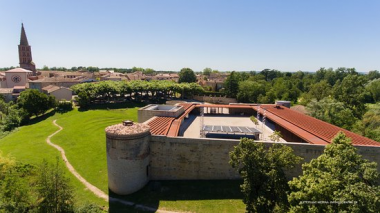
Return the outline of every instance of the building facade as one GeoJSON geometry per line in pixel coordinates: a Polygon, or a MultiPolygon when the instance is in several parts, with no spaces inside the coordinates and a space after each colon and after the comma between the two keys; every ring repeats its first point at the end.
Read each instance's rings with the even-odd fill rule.
{"type": "MultiPolygon", "coordinates": [[[[294,168],[285,171],[288,178],[296,177],[302,174],[302,162],[309,162],[322,154],[326,145],[330,144],[335,135],[340,132],[344,132],[352,141],[358,152],[364,158],[378,163],[378,171],[380,171],[380,143],[319,120],[292,110],[280,103],[276,104],[261,105],[253,104],[234,104],[226,105],[183,103],[177,105],[183,108],[182,113],[177,117],[170,117],[150,113],[149,109],[155,111],[156,107],[150,106],[140,109],[139,116],[144,116],[146,121],[142,124],[127,122],[111,126],[106,128],[106,143],[109,187],[112,192],[122,195],[130,194],[140,189],[150,180],[206,180],[239,179],[241,175],[228,164],[230,158],[229,153],[234,150],[234,146],[239,145],[239,140],[225,137],[228,134],[233,136],[236,132],[226,131],[222,128],[216,128],[224,136],[219,138],[201,137],[188,137],[180,134],[182,128],[190,129],[193,125],[199,127],[201,123],[196,122],[198,117],[203,115],[202,111],[206,111],[210,119],[220,114],[221,118],[214,124],[215,128],[222,124],[220,119],[233,118],[250,120],[250,116],[257,116],[259,121],[265,126],[263,133],[265,128],[280,131],[285,142],[275,142],[265,139],[255,141],[263,144],[268,147],[275,143],[280,143],[292,148],[295,154],[305,159],[294,168]],[[150,115],[152,119],[146,120],[150,115]]],[[[247,124],[237,123],[237,127],[242,128],[247,124]]],[[[161,106],[162,110],[172,110],[167,106],[161,106]]],[[[234,124],[230,123],[231,130],[234,124]]],[[[200,134],[199,129],[195,134],[200,134]]]]}

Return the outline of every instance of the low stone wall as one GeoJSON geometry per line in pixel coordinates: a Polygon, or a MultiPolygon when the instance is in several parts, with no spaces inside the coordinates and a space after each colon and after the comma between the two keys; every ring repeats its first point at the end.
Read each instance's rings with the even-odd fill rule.
{"type": "MultiPolygon", "coordinates": [[[[213,139],[202,138],[198,139],[190,138],[180,138],[182,137],[173,138],[162,136],[152,136],[150,144],[150,166],[149,175],[151,180],[174,180],[217,179],[237,179],[241,177],[238,174],[229,164],[229,152],[240,142],[237,140],[213,139]]],[[[309,162],[311,159],[316,158],[322,154],[324,149],[323,145],[304,144],[294,143],[284,143],[293,148],[295,154],[304,158],[304,161],[309,162]]],[[[357,146],[359,154],[363,155],[364,158],[378,163],[378,169],[380,172],[380,147],[373,147],[357,146]]],[[[285,172],[289,179],[302,174],[302,170],[301,165],[303,162],[293,169],[285,172]]],[[[264,142],[269,147],[272,143],[268,142],[264,142]]]]}
{"type": "Polygon", "coordinates": [[[193,99],[203,102],[207,102],[217,104],[222,104],[237,103],[237,100],[235,98],[219,97],[202,96],[194,96],[193,99]]]}

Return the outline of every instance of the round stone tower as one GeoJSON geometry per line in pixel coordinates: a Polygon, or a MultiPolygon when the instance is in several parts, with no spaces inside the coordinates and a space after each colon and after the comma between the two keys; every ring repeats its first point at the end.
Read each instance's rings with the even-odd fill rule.
{"type": "Polygon", "coordinates": [[[139,190],[149,181],[148,171],[149,159],[149,153],[150,129],[148,125],[144,124],[134,123],[131,121],[124,121],[123,123],[110,126],[105,129],[106,133],[107,164],[108,168],[108,181],[109,189],[113,192],[120,195],[127,195],[139,190]]]}

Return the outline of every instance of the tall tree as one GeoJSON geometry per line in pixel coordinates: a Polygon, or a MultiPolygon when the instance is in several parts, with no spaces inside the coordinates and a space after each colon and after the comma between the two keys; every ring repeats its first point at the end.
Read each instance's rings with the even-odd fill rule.
{"type": "Polygon", "coordinates": [[[364,76],[354,75],[349,75],[344,78],[342,82],[338,82],[334,85],[333,90],[333,94],[336,100],[347,104],[347,105],[353,112],[355,117],[361,119],[362,115],[365,113],[366,109],[365,105],[367,97],[371,95],[365,90],[366,80],[364,76]]]}
{"type": "Polygon", "coordinates": [[[292,168],[302,159],[295,155],[290,147],[280,144],[274,144],[268,149],[265,148],[263,143],[257,143],[250,139],[243,138],[230,154],[230,163],[239,173],[245,182],[241,185],[241,189],[244,195],[243,201],[246,205],[246,212],[272,212],[276,209],[286,210],[288,205],[287,198],[289,187],[285,176],[284,169],[292,168]]]}
{"type": "Polygon", "coordinates": [[[132,72],[140,71],[143,72],[144,70],[144,68],[138,67],[134,67],[136,66],[132,67],[132,72]]]}
{"type": "Polygon", "coordinates": [[[234,71],[227,77],[227,78],[225,82],[224,83],[225,92],[227,95],[228,96],[232,97],[236,97],[239,89],[239,74],[234,71]]]}
{"type": "Polygon", "coordinates": [[[205,68],[203,71],[203,75],[209,76],[212,72],[212,69],[210,68],[205,68]]]}
{"type": "Polygon", "coordinates": [[[55,107],[55,99],[53,96],[49,96],[43,93],[42,93],[35,89],[29,89],[22,92],[21,93],[18,99],[18,105],[27,112],[30,116],[34,115],[37,116],[44,113],[48,110],[54,107],[55,107]]]}
{"type": "Polygon", "coordinates": [[[189,83],[196,82],[196,76],[193,70],[189,68],[185,68],[181,69],[181,70],[179,74],[179,83],[186,82],[184,83],[189,83]]]}
{"type": "Polygon", "coordinates": [[[239,102],[254,103],[258,103],[258,97],[261,95],[265,95],[265,85],[264,83],[247,80],[245,81],[243,81],[239,82],[239,90],[237,96],[237,98],[239,102]]]}
{"type": "Polygon", "coordinates": [[[258,74],[265,76],[265,80],[267,81],[271,81],[276,78],[280,77],[284,76],[283,75],[280,71],[276,70],[265,69],[263,70],[258,74]]]}
{"type": "Polygon", "coordinates": [[[58,157],[55,165],[50,165],[45,159],[40,167],[39,172],[38,179],[38,195],[40,199],[39,208],[40,212],[51,212],[55,213],[62,212],[73,212],[74,203],[73,194],[73,188],[70,183],[70,180],[65,176],[64,171],[61,167],[58,157]]]}
{"type": "Polygon", "coordinates": [[[372,70],[371,72],[370,70],[367,76],[367,77],[369,80],[373,80],[379,78],[380,78],[380,72],[377,70],[372,70]]]}
{"type": "Polygon", "coordinates": [[[306,107],[309,115],[316,118],[327,122],[345,129],[351,130],[353,126],[357,120],[354,115],[351,109],[347,107],[345,103],[336,100],[332,98],[327,97],[319,101],[314,99],[306,107]]]}
{"type": "Polygon", "coordinates": [[[380,102],[380,78],[376,79],[375,79],[369,82],[366,86],[366,90],[369,91],[372,96],[372,97],[375,103],[376,102],[380,102]]]}
{"type": "Polygon", "coordinates": [[[289,196],[289,201],[291,205],[291,212],[377,212],[380,208],[380,188],[378,184],[379,176],[376,163],[365,160],[357,153],[357,149],[352,145],[351,140],[344,135],[341,131],[333,140],[331,144],[326,146],[323,154],[316,159],[311,160],[310,163],[303,164],[303,174],[298,178],[294,178],[289,184],[292,191],[289,196]],[[317,202],[328,202],[322,204],[317,202]],[[312,203],[302,203],[308,201],[312,203]]]}
{"type": "Polygon", "coordinates": [[[360,129],[361,133],[365,136],[372,139],[377,141],[380,142],[380,102],[376,104],[370,105],[369,109],[363,116],[362,121],[360,124],[362,125],[360,129]]]}
{"type": "Polygon", "coordinates": [[[311,86],[309,92],[309,94],[311,98],[315,98],[318,102],[319,101],[324,98],[330,95],[331,93],[331,87],[326,80],[323,80],[319,82],[312,85],[311,86]]]}
{"type": "Polygon", "coordinates": [[[12,158],[8,156],[4,157],[0,151],[0,212],[33,212],[33,208],[35,207],[32,197],[31,192],[29,185],[29,177],[32,173],[32,169],[33,167],[28,164],[22,164],[17,162],[12,158]]]}
{"type": "Polygon", "coordinates": [[[146,68],[143,72],[144,74],[151,75],[155,73],[155,70],[150,68],[146,68]]]}

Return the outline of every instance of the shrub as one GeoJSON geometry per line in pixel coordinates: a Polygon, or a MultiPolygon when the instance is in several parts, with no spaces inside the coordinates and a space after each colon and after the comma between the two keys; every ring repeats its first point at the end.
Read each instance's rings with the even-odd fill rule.
{"type": "Polygon", "coordinates": [[[63,111],[69,111],[73,109],[72,102],[73,101],[69,101],[64,100],[60,101],[59,101],[57,105],[57,109],[63,111]]]}

